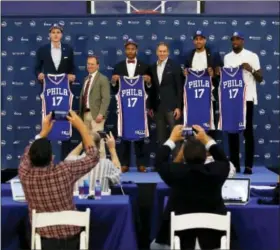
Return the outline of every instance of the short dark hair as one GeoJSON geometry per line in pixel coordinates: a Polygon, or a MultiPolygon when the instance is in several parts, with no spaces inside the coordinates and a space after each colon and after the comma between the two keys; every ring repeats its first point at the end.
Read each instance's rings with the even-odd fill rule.
{"type": "Polygon", "coordinates": [[[169,45],[167,43],[163,42],[159,42],[157,45],[157,49],[161,46],[165,46],[168,50],[169,52],[169,45]]]}
{"type": "Polygon", "coordinates": [[[36,167],[44,167],[50,165],[50,164],[52,160],[52,148],[51,144],[49,140],[45,138],[40,138],[42,139],[35,140],[32,144],[30,148],[29,153],[30,160],[33,166],[36,167]]]}
{"type": "Polygon", "coordinates": [[[96,59],[96,62],[99,66],[99,60],[97,56],[93,55],[88,55],[87,60],[90,59],[94,59],[92,58],[96,59]]]}
{"type": "Polygon", "coordinates": [[[183,150],[184,158],[185,162],[191,164],[202,164],[205,162],[206,158],[206,154],[207,152],[205,146],[199,141],[193,137],[189,137],[185,142],[184,151],[183,150]]]}

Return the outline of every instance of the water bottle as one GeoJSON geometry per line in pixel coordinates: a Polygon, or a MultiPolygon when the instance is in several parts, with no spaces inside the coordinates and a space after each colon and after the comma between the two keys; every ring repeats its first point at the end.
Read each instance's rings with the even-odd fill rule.
{"type": "Polygon", "coordinates": [[[97,200],[101,199],[101,187],[100,180],[96,180],[95,187],[95,199],[97,200]]]}

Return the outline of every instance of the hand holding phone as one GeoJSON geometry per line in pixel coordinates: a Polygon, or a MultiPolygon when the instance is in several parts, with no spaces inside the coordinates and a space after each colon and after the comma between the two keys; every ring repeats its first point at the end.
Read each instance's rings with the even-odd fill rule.
{"type": "Polygon", "coordinates": [[[107,138],[107,136],[106,132],[102,131],[97,131],[97,132],[101,138],[102,139],[103,139],[107,138]]]}

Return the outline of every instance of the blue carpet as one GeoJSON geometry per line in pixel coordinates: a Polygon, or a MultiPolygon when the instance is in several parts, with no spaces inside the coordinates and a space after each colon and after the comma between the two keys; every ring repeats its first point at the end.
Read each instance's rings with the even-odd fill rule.
{"type": "MultiPolygon", "coordinates": [[[[278,178],[277,174],[274,173],[268,170],[267,168],[263,167],[254,167],[253,170],[253,175],[245,175],[241,173],[236,174],[236,178],[250,178],[251,180],[251,184],[266,185],[274,184],[276,183],[278,178]]],[[[143,183],[158,183],[163,182],[159,175],[155,172],[139,173],[136,168],[130,168],[130,172],[129,172],[122,174],[121,180],[124,182],[143,183]]],[[[243,168],[242,171],[243,173],[243,168]]]]}

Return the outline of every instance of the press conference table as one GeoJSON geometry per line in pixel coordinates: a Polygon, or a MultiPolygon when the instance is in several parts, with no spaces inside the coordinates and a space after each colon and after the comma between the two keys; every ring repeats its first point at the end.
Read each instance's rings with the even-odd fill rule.
{"type": "MultiPolygon", "coordinates": [[[[90,249],[100,249],[132,250],[137,249],[137,245],[134,225],[132,217],[132,211],[130,202],[128,196],[115,195],[104,197],[100,200],[81,200],[77,198],[74,198],[78,210],[84,211],[87,207],[91,209],[90,224],[90,249]]],[[[23,202],[14,202],[11,196],[3,196],[2,193],[1,217],[2,245],[2,249],[7,250],[16,250],[20,249],[22,242],[26,240],[30,243],[30,234],[26,234],[30,229],[28,214],[27,203],[23,202]]]]}

